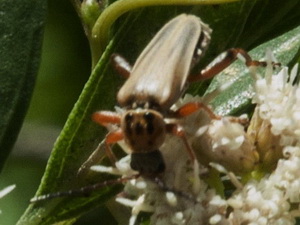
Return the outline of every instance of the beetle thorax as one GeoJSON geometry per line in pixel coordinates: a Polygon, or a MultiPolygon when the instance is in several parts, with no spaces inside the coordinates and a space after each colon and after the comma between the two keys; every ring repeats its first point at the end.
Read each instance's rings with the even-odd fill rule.
{"type": "Polygon", "coordinates": [[[154,110],[150,109],[144,109],[138,108],[133,110],[128,110],[123,116],[121,122],[121,127],[124,133],[124,138],[125,142],[129,145],[134,153],[145,153],[153,151],[158,150],[163,143],[166,135],[166,131],[165,124],[162,114],[154,110]]]}

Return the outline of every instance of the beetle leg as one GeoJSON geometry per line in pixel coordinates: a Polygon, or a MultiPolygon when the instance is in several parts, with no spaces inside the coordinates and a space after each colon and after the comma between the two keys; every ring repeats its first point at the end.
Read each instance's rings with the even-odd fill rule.
{"type": "Polygon", "coordinates": [[[120,124],[121,120],[121,118],[119,114],[115,112],[109,111],[100,111],[93,113],[92,117],[93,121],[94,121],[103,126],[107,126],[109,124],[120,124]]]}
{"type": "Polygon", "coordinates": [[[97,147],[85,162],[82,164],[77,173],[79,177],[85,177],[88,172],[90,171],[90,167],[98,163],[102,160],[106,153],[105,148],[106,148],[105,141],[104,139],[103,141],[101,141],[97,147]]]}
{"type": "Polygon", "coordinates": [[[230,117],[226,117],[228,118],[230,122],[234,123],[238,123],[245,127],[248,127],[249,123],[249,119],[246,117],[234,117],[228,116],[230,117]]]}
{"type": "Polygon", "coordinates": [[[117,158],[113,152],[111,148],[111,144],[113,144],[123,139],[124,137],[123,133],[121,129],[119,129],[114,131],[113,131],[107,134],[105,138],[105,149],[106,153],[113,165],[117,162],[117,158]]]}
{"type": "MultiPolygon", "coordinates": [[[[110,111],[98,111],[100,112],[96,112],[92,115],[92,119],[96,122],[103,126],[105,126],[109,124],[120,124],[121,119],[120,115],[114,112],[110,111]]],[[[123,139],[124,136],[122,131],[120,128],[107,134],[105,138],[105,149],[106,153],[110,160],[113,164],[114,165],[117,160],[116,156],[114,154],[111,149],[110,145],[115,143],[123,139]]]]}
{"type": "MultiPolygon", "coordinates": [[[[188,116],[193,113],[201,109],[206,111],[209,116],[212,120],[220,120],[222,117],[218,115],[215,114],[206,104],[199,102],[191,102],[182,106],[177,110],[173,113],[175,113],[175,117],[183,117],[188,116]]],[[[229,120],[234,123],[239,123],[244,126],[247,126],[249,122],[248,119],[249,118],[232,117],[228,117],[229,120]]]]}
{"type": "Polygon", "coordinates": [[[196,161],[196,156],[194,151],[188,142],[186,135],[183,128],[180,125],[176,124],[167,124],[166,127],[167,131],[177,136],[182,139],[183,143],[185,146],[185,148],[189,155],[193,163],[195,159],[196,161]]]}
{"type": "Polygon", "coordinates": [[[89,157],[81,166],[78,171],[78,176],[83,177],[84,177],[89,170],[91,166],[97,164],[105,155],[106,154],[109,158],[113,166],[116,163],[117,159],[114,153],[113,153],[110,145],[115,143],[123,139],[123,134],[120,128],[118,130],[108,133],[103,141],[99,143],[97,147],[89,157]],[[103,151],[106,151],[104,155],[103,151]]]}
{"type": "MultiPolygon", "coordinates": [[[[252,60],[251,56],[244,50],[240,48],[233,48],[228,50],[220,55],[211,63],[204,69],[199,73],[201,74],[193,75],[189,76],[188,81],[190,82],[201,81],[212,78],[213,77],[222,71],[234,62],[237,58],[241,58],[245,63],[247,67],[254,66],[261,66],[266,67],[267,63],[263,61],[260,61],[252,60]]],[[[277,63],[272,63],[275,65],[280,65],[277,63]]]]}
{"type": "Polygon", "coordinates": [[[180,117],[184,117],[189,115],[201,109],[205,110],[207,112],[211,119],[221,119],[221,117],[217,115],[205,104],[201,102],[192,102],[185,104],[175,111],[175,116],[180,117]]]}
{"type": "Polygon", "coordinates": [[[128,78],[130,75],[132,67],[125,58],[118,54],[112,54],[111,59],[113,66],[117,72],[125,78],[128,78]]]}

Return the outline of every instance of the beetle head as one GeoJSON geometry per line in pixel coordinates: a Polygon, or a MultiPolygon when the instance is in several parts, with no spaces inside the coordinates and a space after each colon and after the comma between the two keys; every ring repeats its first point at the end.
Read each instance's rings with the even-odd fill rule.
{"type": "Polygon", "coordinates": [[[121,120],[121,129],[123,130],[125,142],[129,145],[134,153],[145,153],[153,151],[158,150],[163,143],[165,139],[166,133],[166,125],[163,118],[162,114],[154,110],[150,109],[144,109],[138,108],[138,109],[126,111],[123,116],[121,120]]]}

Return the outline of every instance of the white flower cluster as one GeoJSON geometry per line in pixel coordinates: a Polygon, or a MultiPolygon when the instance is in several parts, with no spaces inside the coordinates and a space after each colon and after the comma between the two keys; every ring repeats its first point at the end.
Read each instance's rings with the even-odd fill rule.
{"type": "Polygon", "coordinates": [[[267,132],[268,136],[274,136],[279,142],[274,141],[275,139],[265,136],[261,142],[274,142],[261,145],[263,146],[280,145],[283,157],[276,162],[275,170],[258,181],[251,180],[246,184],[242,190],[236,192],[227,202],[233,208],[228,219],[231,224],[247,224],[268,225],[295,224],[295,218],[300,216],[300,141],[300,88],[298,84],[294,84],[297,73],[298,64],[293,68],[289,76],[287,68],[283,68],[277,75],[273,75],[272,63],[269,63],[266,72],[265,77],[258,76],[254,85],[255,93],[253,100],[257,105],[256,112],[262,123],[256,129],[263,127],[263,131],[267,132]]]}
{"type": "MultiPolygon", "coordinates": [[[[272,55],[267,56],[269,61],[264,78],[255,73],[254,95],[253,102],[257,104],[254,117],[250,122],[249,131],[245,131],[243,124],[244,118],[224,117],[217,119],[212,119],[205,109],[177,121],[183,127],[188,139],[196,153],[197,161],[191,162],[190,158],[181,139],[173,135],[168,135],[161,149],[162,154],[166,164],[166,170],[157,180],[140,177],[127,182],[122,197],[117,197],[117,202],[132,208],[132,215],[130,219],[130,225],[134,225],[140,212],[152,212],[150,223],[157,225],[179,225],[183,224],[192,225],[206,224],[217,225],[238,225],[242,224],[257,225],[276,225],[295,224],[295,218],[300,215],[300,87],[295,82],[297,74],[297,65],[293,68],[289,77],[287,68],[283,68],[277,75],[273,75],[272,55]],[[257,179],[251,178],[243,185],[239,180],[238,175],[246,175],[258,168],[269,156],[259,148],[263,148],[268,145],[267,151],[274,148],[281,152],[273,158],[275,165],[271,172],[257,179]],[[201,178],[207,176],[210,165],[226,175],[222,178],[229,178],[237,188],[226,200],[222,194],[223,189],[218,186],[218,182],[208,184],[201,178]]],[[[137,173],[130,168],[130,154],[124,158],[117,162],[116,167],[93,166],[94,170],[116,174],[127,177],[137,173]]],[[[208,96],[203,98],[187,95],[175,104],[171,109],[176,110],[185,103],[199,101],[207,103],[212,96],[208,96]]],[[[124,143],[120,143],[127,153],[129,152],[124,143]]],[[[219,175],[215,173],[215,180],[219,180],[219,175]]]]}
{"type": "Polygon", "coordinates": [[[255,95],[252,102],[257,104],[259,116],[264,120],[269,122],[271,125],[271,131],[273,135],[280,135],[281,143],[282,146],[293,145],[300,141],[300,90],[299,85],[292,85],[294,84],[298,69],[298,64],[296,64],[289,75],[288,68],[283,68],[278,74],[273,76],[273,70],[270,64],[269,64],[264,78],[258,77],[254,85],[255,95]]]}

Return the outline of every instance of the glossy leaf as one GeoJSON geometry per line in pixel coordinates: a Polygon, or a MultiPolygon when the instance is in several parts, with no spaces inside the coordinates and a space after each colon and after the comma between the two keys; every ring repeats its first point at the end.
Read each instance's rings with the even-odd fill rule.
{"type": "MultiPolygon", "coordinates": [[[[222,72],[214,81],[208,91],[210,91],[219,85],[229,82],[234,82],[227,90],[223,92],[212,102],[212,106],[214,106],[216,113],[221,115],[236,114],[240,114],[245,111],[250,104],[251,98],[253,96],[253,92],[251,84],[253,82],[248,70],[246,68],[244,62],[238,61],[222,72]]],[[[288,32],[283,35],[263,44],[249,52],[253,59],[264,60],[265,54],[268,49],[273,52],[276,59],[284,66],[288,65],[295,60],[300,53],[300,26],[288,32]]]]}
{"type": "Polygon", "coordinates": [[[28,107],[34,86],[36,76],[39,66],[42,40],[43,36],[43,29],[46,16],[46,1],[42,0],[39,1],[33,0],[24,1],[20,0],[15,1],[5,0],[1,0],[0,3],[0,113],[1,117],[0,122],[0,171],[2,168],[3,164],[9,153],[16,139],[28,107]]]}

